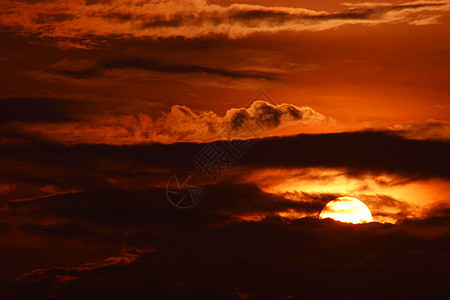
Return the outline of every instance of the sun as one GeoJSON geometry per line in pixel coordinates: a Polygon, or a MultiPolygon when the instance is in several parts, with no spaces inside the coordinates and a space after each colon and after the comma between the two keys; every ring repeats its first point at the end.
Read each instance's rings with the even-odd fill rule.
{"type": "Polygon", "coordinates": [[[362,223],[373,222],[373,218],[371,213],[368,207],[361,201],[355,198],[351,197],[340,197],[338,198],[327,203],[327,204],[322,210],[319,216],[320,219],[330,218],[339,221],[349,223],[358,224],[362,223]]]}

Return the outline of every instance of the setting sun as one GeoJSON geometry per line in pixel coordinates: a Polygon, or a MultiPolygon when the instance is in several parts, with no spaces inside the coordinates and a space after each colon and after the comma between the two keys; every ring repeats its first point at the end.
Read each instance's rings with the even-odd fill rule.
{"type": "Polygon", "coordinates": [[[330,218],[338,221],[357,224],[362,223],[373,222],[373,218],[371,213],[368,207],[364,203],[359,200],[355,198],[349,197],[340,197],[327,203],[321,212],[319,218],[321,219],[330,218]]]}

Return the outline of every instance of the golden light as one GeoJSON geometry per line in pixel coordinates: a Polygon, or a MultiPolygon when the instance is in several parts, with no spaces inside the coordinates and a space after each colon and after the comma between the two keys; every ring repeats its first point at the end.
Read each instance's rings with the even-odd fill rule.
{"type": "Polygon", "coordinates": [[[327,203],[321,212],[319,218],[321,219],[330,218],[338,221],[357,224],[362,223],[373,222],[373,218],[371,213],[368,207],[364,203],[359,200],[355,198],[349,197],[340,197],[327,203]]]}

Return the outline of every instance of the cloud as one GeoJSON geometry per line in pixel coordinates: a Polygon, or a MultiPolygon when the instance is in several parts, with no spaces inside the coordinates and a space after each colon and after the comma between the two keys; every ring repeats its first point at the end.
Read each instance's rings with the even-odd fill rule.
{"type": "Polygon", "coordinates": [[[290,166],[277,169],[261,167],[259,168],[239,167],[229,176],[241,178],[241,181],[254,184],[265,192],[295,201],[322,204],[322,207],[315,211],[293,210],[290,218],[296,218],[308,216],[315,217],[327,202],[339,197],[350,196],[361,200],[367,205],[372,213],[375,222],[383,222],[394,223],[401,219],[412,218],[422,218],[428,215],[428,207],[447,198],[438,191],[448,189],[449,185],[445,180],[431,180],[425,181],[419,176],[411,175],[407,176],[388,173],[342,168],[326,168],[322,167],[300,168],[290,166]]]}
{"type": "Polygon", "coordinates": [[[334,13],[289,7],[236,4],[225,6],[210,4],[203,0],[167,1],[149,1],[125,0],[103,1],[87,4],[81,0],[26,3],[9,0],[2,2],[0,7],[1,15],[0,23],[4,30],[54,39],[56,46],[82,48],[97,47],[112,38],[164,38],[178,36],[190,38],[219,35],[224,35],[230,38],[240,38],[254,33],[263,32],[267,33],[285,31],[326,30],[349,24],[376,25],[374,24],[402,23],[417,25],[429,24],[437,14],[448,9],[448,1],[417,1],[398,4],[380,3],[345,4],[349,7],[343,11],[334,13]]]}
{"type": "Polygon", "coordinates": [[[64,126],[53,124],[23,125],[23,129],[43,135],[53,140],[66,143],[95,143],[118,144],[133,144],[153,142],[171,143],[175,142],[192,141],[203,142],[221,139],[238,138],[254,138],[274,135],[278,130],[288,126],[297,126],[300,132],[303,125],[318,126],[333,120],[306,106],[299,107],[291,104],[282,103],[278,105],[259,100],[254,102],[248,108],[233,108],[228,110],[222,118],[211,111],[194,111],[185,106],[179,105],[172,106],[169,112],[160,117],[152,117],[146,112],[131,115],[113,114],[94,116],[90,120],[74,123],[67,122],[64,126]]]}
{"type": "Polygon", "coordinates": [[[410,204],[406,201],[402,201],[394,198],[390,196],[379,194],[374,195],[362,195],[358,198],[369,207],[372,214],[374,218],[374,221],[381,222],[395,223],[396,222],[407,219],[413,219],[426,218],[423,208],[421,209],[414,205],[410,204]]]}
{"type": "MultiPolygon", "coordinates": [[[[118,186],[127,186],[135,188],[149,186],[164,187],[173,172],[195,168],[192,159],[205,145],[193,143],[122,145],[88,144],[64,145],[46,142],[31,141],[27,143],[0,145],[0,155],[2,159],[2,167],[0,171],[0,182],[11,184],[19,182],[43,186],[57,186],[61,191],[118,186]],[[97,172],[84,172],[93,168],[97,172]]],[[[254,169],[302,169],[312,167],[320,167],[332,169],[338,169],[347,174],[359,174],[366,173],[383,181],[377,184],[381,189],[387,177],[382,174],[395,174],[394,178],[412,178],[416,180],[430,178],[450,179],[448,155],[450,145],[445,142],[409,140],[382,132],[358,132],[352,133],[314,135],[302,135],[261,139],[256,141],[239,161],[239,167],[254,169]]],[[[321,179],[307,178],[303,179],[321,183],[321,179]]],[[[221,142],[216,142],[217,147],[222,147],[221,142]]],[[[271,182],[277,182],[275,177],[271,182]]]]}
{"type": "Polygon", "coordinates": [[[258,141],[240,162],[255,166],[262,164],[266,167],[298,167],[325,166],[333,168],[346,168],[370,171],[376,174],[380,172],[396,173],[407,177],[416,175],[420,178],[431,176],[446,178],[450,177],[447,154],[450,150],[450,144],[446,142],[410,140],[396,136],[387,132],[380,132],[365,131],[361,132],[307,135],[301,135],[279,138],[269,138],[258,141]]]}
{"type": "Polygon", "coordinates": [[[177,64],[164,63],[159,61],[139,58],[127,59],[105,61],[89,66],[85,69],[82,69],[83,63],[81,65],[78,61],[72,62],[63,61],[64,64],[60,63],[48,69],[47,73],[70,77],[76,79],[90,79],[99,77],[107,70],[135,69],[145,71],[172,74],[204,74],[224,77],[236,80],[243,79],[247,79],[271,81],[279,80],[279,74],[267,72],[246,70],[236,70],[236,71],[218,68],[199,65],[177,64]]]}
{"type": "MultiPolygon", "coordinates": [[[[293,210],[300,216],[312,216],[318,213],[325,202],[337,197],[352,195],[370,204],[376,214],[390,222],[409,217],[422,217],[424,206],[434,201],[445,200],[445,193],[441,194],[449,186],[435,181],[407,190],[405,185],[433,178],[440,181],[450,178],[448,160],[449,144],[441,142],[409,140],[382,132],[349,133],[269,138],[257,140],[236,165],[232,165],[219,180],[220,185],[210,186],[210,179],[200,174],[201,170],[196,168],[192,159],[206,145],[194,143],[123,145],[86,144],[68,145],[31,141],[27,143],[0,145],[0,155],[1,159],[0,180],[6,187],[0,197],[1,201],[14,209],[36,205],[45,205],[44,212],[62,214],[66,217],[82,214],[100,221],[106,216],[108,225],[116,217],[122,217],[123,210],[117,207],[126,204],[130,196],[143,205],[131,215],[140,220],[153,216],[167,205],[163,190],[172,174],[185,170],[191,170],[199,176],[200,184],[205,186],[205,198],[214,199],[212,203],[201,203],[207,208],[226,217],[260,216],[276,214],[293,210]],[[161,206],[145,209],[146,201],[157,201],[161,206]],[[420,202],[419,210],[409,205],[417,197],[420,202]],[[408,190],[415,194],[417,190],[423,190],[419,196],[409,195],[408,190]],[[216,195],[228,195],[232,190],[236,193],[222,199],[216,195]],[[433,188],[438,194],[425,192],[433,188]],[[94,191],[86,194],[78,194],[83,191],[94,191]],[[402,194],[393,193],[403,188],[402,194]],[[102,210],[96,211],[98,205],[103,206],[102,210]],[[127,192],[119,192],[114,189],[122,189],[127,192]],[[140,191],[136,195],[130,191],[140,191]]],[[[216,147],[223,147],[222,142],[216,142],[216,147]]],[[[51,216],[42,216],[51,221],[51,216]]],[[[50,227],[46,232],[54,232],[50,227]]],[[[129,207],[127,214],[133,210],[129,207]]]]}
{"type": "Polygon", "coordinates": [[[445,120],[437,120],[432,119],[421,122],[412,122],[404,124],[398,124],[394,126],[389,128],[390,129],[397,132],[401,135],[411,139],[417,139],[421,140],[425,139],[445,141],[450,141],[450,122],[445,120]]]}
{"type": "Polygon", "coordinates": [[[141,255],[152,251],[154,250],[148,250],[144,251],[139,249],[130,249],[123,252],[122,256],[112,257],[106,259],[100,262],[87,263],[74,267],[59,267],[43,269],[38,269],[22,275],[17,278],[21,281],[30,283],[40,281],[54,281],[61,282],[78,279],[76,278],[84,273],[113,267],[126,265],[134,262],[141,255]]]}
{"type": "MultiPolygon", "coordinates": [[[[372,174],[388,172],[448,177],[448,142],[410,140],[385,132],[349,133],[259,139],[239,162],[240,170],[232,170],[216,184],[203,183],[204,195],[199,205],[190,210],[177,210],[168,203],[165,194],[166,181],[175,172],[192,168],[192,157],[205,145],[194,143],[123,145],[119,146],[86,144],[64,145],[40,141],[0,146],[1,163],[0,182],[9,182],[0,197],[28,187],[22,182],[35,186],[56,186],[62,191],[72,189],[77,191],[49,196],[42,195],[26,201],[8,201],[0,210],[0,237],[7,246],[0,249],[2,259],[2,278],[14,277],[13,285],[0,286],[1,295],[64,298],[81,298],[87,294],[102,298],[214,298],[218,291],[227,298],[235,298],[238,292],[253,297],[316,296],[348,296],[349,288],[356,286],[366,292],[377,279],[376,295],[410,296],[439,294],[447,279],[449,236],[448,205],[441,203],[428,209],[422,219],[400,220],[408,217],[410,205],[381,193],[363,199],[376,215],[399,218],[397,224],[380,224],[350,225],[314,218],[327,202],[339,193],[294,193],[281,195],[270,193],[245,180],[242,175],[249,170],[274,166],[284,167],[286,178],[292,168],[312,165],[336,167],[346,166],[339,171],[356,176],[357,171],[372,174]],[[327,280],[329,289],[323,289],[323,280],[327,280]],[[391,287],[398,278],[406,279],[391,287]],[[421,156],[424,163],[414,163],[421,156]]],[[[321,184],[329,179],[306,171],[304,176],[321,184]]],[[[385,184],[396,184],[381,177],[385,184]]]]}
{"type": "Polygon", "coordinates": [[[0,98],[0,125],[2,125],[13,122],[28,123],[57,123],[61,122],[74,121],[75,119],[70,110],[76,108],[76,103],[72,101],[65,101],[60,99],[48,98],[33,98],[26,97],[22,98],[0,98]]]}
{"type": "Polygon", "coordinates": [[[313,297],[319,295],[325,297],[348,297],[349,289],[359,294],[364,292],[376,282],[376,289],[370,293],[379,298],[388,294],[396,297],[441,295],[446,279],[449,237],[443,234],[425,239],[413,233],[413,229],[418,226],[426,232],[446,223],[445,219],[433,224],[414,221],[397,225],[367,224],[358,226],[307,218],[286,223],[279,217],[266,218],[258,222],[230,222],[221,226],[210,226],[195,230],[189,223],[196,223],[203,220],[193,216],[189,218],[185,215],[185,221],[174,216],[170,223],[152,243],[158,251],[142,255],[130,263],[105,267],[105,262],[96,263],[92,266],[68,268],[57,267],[49,268],[42,275],[39,270],[26,274],[25,278],[36,279],[31,283],[21,281],[15,284],[15,295],[26,292],[35,295],[52,295],[62,297],[80,298],[87,293],[101,297],[116,297],[139,298],[146,296],[153,298],[177,298],[181,296],[199,299],[211,299],[219,292],[225,298],[236,298],[237,290],[254,298],[264,297],[282,299],[286,296],[313,297]],[[404,279],[393,286],[399,277],[404,279]],[[323,281],[327,281],[327,288],[323,288],[323,281]]]}
{"type": "Polygon", "coordinates": [[[35,79],[86,87],[115,85],[126,86],[130,84],[141,86],[146,86],[150,82],[156,83],[167,80],[178,82],[197,87],[214,87],[240,89],[259,89],[264,85],[282,82],[288,71],[307,71],[312,70],[318,66],[282,66],[276,67],[254,66],[238,64],[224,67],[219,65],[215,66],[202,63],[186,63],[185,59],[178,63],[176,58],[166,62],[149,58],[140,58],[126,58],[95,61],[83,59],[71,60],[65,59],[40,70],[26,71],[25,74],[35,79]]]}
{"type": "Polygon", "coordinates": [[[11,184],[0,184],[0,194],[2,194],[10,192],[14,190],[15,188],[15,186],[11,184]]]}

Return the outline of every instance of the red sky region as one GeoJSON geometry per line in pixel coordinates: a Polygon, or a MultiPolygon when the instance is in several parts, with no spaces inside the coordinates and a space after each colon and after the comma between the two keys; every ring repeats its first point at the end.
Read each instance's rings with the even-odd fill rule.
{"type": "MultiPolygon", "coordinates": [[[[210,110],[221,116],[230,108],[246,106],[259,90],[264,90],[278,103],[286,102],[299,106],[307,105],[337,121],[336,127],[318,129],[323,132],[387,127],[414,121],[421,122],[431,119],[448,121],[449,112],[448,99],[449,35],[447,30],[449,18],[446,4],[436,1],[443,5],[431,10],[413,9],[392,13],[368,15],[367,23],[351,24],[353,20],[342,19],[336,25],[311,21],[292,26],[293,30],[275,27],[263,27],[262,32],[229,38],[221,34],[206,35],[185,39],[181,36],[152,40],[159,32],[138,32],[135,38],[115,38],[109,35],[107,26],[99,27],[96,39],[78,35],[71,27],[87,26],[98,19],[86,17],[60,23],[48,10],[52,8],[61,14],[70,12],[65,7],[45,2],[16,6],[15,14],[3,14],[2,68],[10,74],[1,82],[4,95],[32,95],[36,97],[68,97],[84,99],[89,98],[89,110],[105,118],[115,115],[167,112],[172,104],[184,105],[193,109],[210,110]],[[273,74],[274,80],[229,77],[210,73],[170,73],[132,68],[108,69],[86,78],[72,75],[74,71],[83,71],[101,60],[122,60],[136,57],[170,64],[202,66],[238,72],[247,71],[273,74]],[[125,111],[116,103],[97,101],[98,97],[124,99],[135,108],[133,112],[125,111]],[[41,12],[50,14],[45,20],[51,30],[43,32],[37,20],[23,16],[41,12]],[[67,46],[65,42],[86,44],[91,50],[67,46]],[[150,109],[141,103],[154,103],[158,106],[150,109]],[[15,25],[13,16],[24,21],[15,25]],[[305,26],[316,26],[312,32],[305,26]],[[436,18],[428,22],[420,21],[428,18],[436,18]],[[22,37],[7,32],[22,33],[22,37]]],[[[351,8],[329,1],[317,4],[308,1],[303,3],[285,1],[275,6],[303,7],[315,14],[333,14],[360,7],[351,8]]],[[[75,8],[89,10],[125,12],[127,6],[102,4],[85,6],[82,1],[73,1],[75,8]]],[[[111,20],[120,32],[138,25],[124,25],[111,20]]],[[[6,1],[4,6],[14,11],[14,2],[6,1]]],[[[213,8],[211,4],[199,6],[206,10],[213,8]]],[[[242,29],[245,33],[246,23],[239,23],[242,29]]],[[[255,3],[251,5],[274,5],[269,3],[255,3]]],[[[83,121],[88,123],[92,118],[87,116],[83,121]]],[[[241,7],[244,11],[256,8],[241,7]]],[[[165,15],[170,19],[170,10],[165,15]]]]}
{"type": "Polygon", "coordinates": [[[449,203],[450,79],[449,1],[386,1],[345,3],[338,1],[248,1],[28,0],[0,2],[0,251],[0,298],[95,298],[235,299],[352,298],[354,294],[383,298],[439,298],[446,295],[450,248],[449,203]],[[256,143],[212,182],[194,163],[193,157],[208,145],[223,146],[224,132],[252,128],[239,138],[256,138],[256,143]],[[373,224],[347,224],[317,218],[325,205],[338,197],[357,197],[372,211],[373,224]],[[193,209],[181,210],[173,207],[165,196],[168,180],[179,171],[194,172],[202,189],[202,199],[193,209]],[[254,99],[263,90],[266,96],[254,99]]]}

